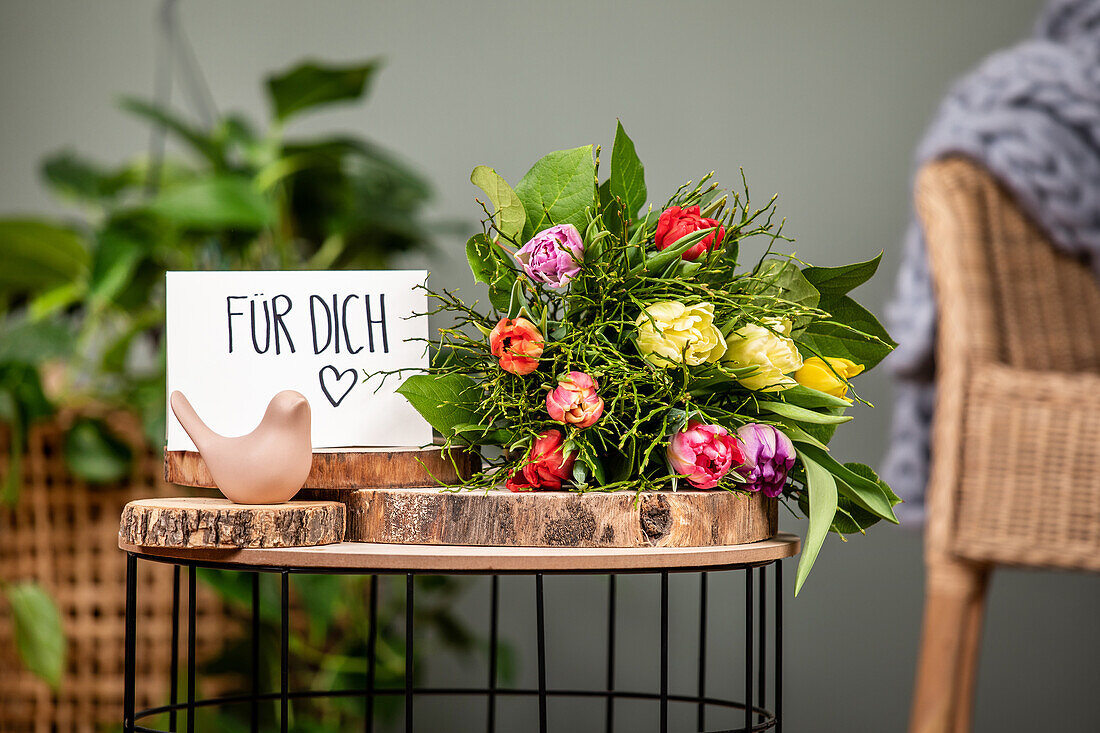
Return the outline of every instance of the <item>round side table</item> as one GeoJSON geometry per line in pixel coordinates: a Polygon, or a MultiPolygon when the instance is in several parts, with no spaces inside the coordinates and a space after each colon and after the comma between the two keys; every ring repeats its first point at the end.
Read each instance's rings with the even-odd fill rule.
{"type": "Polygon", "coordinates": [[[537,698],[540,733],[551,731],[547,714],[547,698],[603,698],[606,702],[605,731],[612,732],[615,700],[658,700],[661,713],[652,730],[668,733],[669,702],[697,706],[697,731],[705,731],[708,707],[743,710],[744,726],[724,733],[781,730],[782,686],[782,560],[798,553],[800,546],[797,536],[781,533],[773,539],[745,545],[697,548],[599,549],[398,545],[347,542],[310,548],[224,550],[172,549],[119,545],[127,554],[124,718],[124,733],[161,731],[140,724],[141,720],[168,713],[170,731],[176,731],[178,713],[185,713],[185,731],[193,733],[197,706],[252,703],[252,731],[258,730],[257,707],[261,701],[280,701],[282,731],[288,731],[290,701],[321,695],[363,699],[367,733],[374,729],[374,698],[385,695],[404,697],[406,733],[414,732],[414,699],[418,696],[481,696],[487,700],[488,733],[496,731],[496,700],[500,695],[537,698]],[[406,660],[413,660],[414,575],[491,575],[489,677],[486,688],[437,688],[413,686],[413,664],[406,664],[404,687],[376,687],[374,683],[378,575],[406,575],[406,660]],[[263,692],[254,673],[251,694],[195,699],[196,569],[201,567],[252,573],[252,660],[258,660],[260,644],[259,572],[281,575],[281,685],[279,691],[263,692]],[[354,574],[371,576],[370,634],[367,651],[368,675],[366,689],[302,691],[288,689],[289,578],[291,574],[354,574]],[[554,574],[608,575],[609,581],[606,689],[553,689],[546,684],[546,643],[542,576],[554,574]],[[186,568],[188,591],[186,674],[186,701],[178,701],[179,643],[172,645],[170,699],[167,705],[136,711],[137,563],[141,560],[175,565],[173,640],[178,643],[180,632],[180,571],[186,568]],[[627,573],[660,575],[660,689],[656,691],[623,690],[615,687],[615,576],[627,573]],[[716,572],[741,571],[744,575],[744,689],[740,701],[709,695],[706,680],[707,622],[707,575],[716,572]],[[532,575],[535,584],[538,688],[509,688],[497,686],[499,575],[532,575]],[[699,658],[696,695],[669,694],[669,573],[698,573],[700,581],[699,658]],[[769,660],[766,570],[773,567],[772,653],[769,660]],[[769,666],[773,677],[769,708],[767,679],[769,666]]]}

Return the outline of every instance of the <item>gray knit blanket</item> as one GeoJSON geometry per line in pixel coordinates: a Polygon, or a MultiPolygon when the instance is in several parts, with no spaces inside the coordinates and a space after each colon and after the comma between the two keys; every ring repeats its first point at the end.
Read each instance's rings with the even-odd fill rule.
{"type": "MultiPolygon", "coordinates": [[[[953,86],[918,147],[915,166],[952,154],[964,154],[984,166],[1010,190],[1020,205],[1061,250],[1090,259],[1100,277],[1100,0],[1055,0],[1044,7],[1031,38],[995,54],[953,86]]],[[[896,395],[890,446],[880,472],[905,502],[897,508],[903,524],[919,524],[923,521],[934,397],[936,311],[922,231],[914,216],[908,228],[894,295],[886,310],[888,328],[899,346],[886,363],[896,379],[896,395]]]]}

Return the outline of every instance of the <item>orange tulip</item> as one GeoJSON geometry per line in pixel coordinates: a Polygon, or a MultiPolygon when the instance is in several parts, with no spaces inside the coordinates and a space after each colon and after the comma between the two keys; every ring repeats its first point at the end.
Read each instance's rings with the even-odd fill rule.
{"type": "Polygon", "coordinates": [[[500,367],[508,372],[518,375],[528,375],[537,369],[538,361],[544,350],[544,338],[535,325],[525,318],[520,317],[515,319],[502,318],[490,333],[490,345],[492,354],[498,358],[500,367]]]}

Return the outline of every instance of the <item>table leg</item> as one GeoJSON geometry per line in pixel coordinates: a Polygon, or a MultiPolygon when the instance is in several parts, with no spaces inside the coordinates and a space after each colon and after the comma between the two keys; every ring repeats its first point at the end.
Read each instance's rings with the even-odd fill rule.
{"type": "Polygon", "coordinates": [[[135,724],[136,674],[136,608],[137,560],[133,554],[127,553],[126,585],[125,654],[124,685],[124,733],[133,733],[135,724]]]}
{"type": "Polygon", "coordinates": [[[374,701],[376,658],[378,599],[379,577],[373,574],[370,579],[369,590],[370,597],[369,604],[369,617],[367,652],[367,694],[365,716],[365,733],[373,733],[374,701]]]}
{"type": "Polygon", "coordinates": [[[413,692],[414,652],[413,640],[414,628],[414,577],[410,572],[406,579],[406,616],[405,671],[405,727],[406,733],[413,733],[413,692]]]}
{"type": "MultiPolygon", "coordinates": [[[[758,640],[757,651],[759,663],[757,672],[758,682],[757,704],[762,711],[765,707],[766,701],[767,619],[766,612],[766,582],[767,566],[762,566],[759,573],[758,601],[759,605],[758,614],[758,640]]],[[[760,721],[764,721],[764,716],[761,712],[760,721]]]]}
{"type": "MultiPolygon", "coordinates": [[[[615,574],[609,574],[608,604],[608,639],[606,688],[610,694],[615,688],[615,658],[616,636],[616,578],[615,574]]],[[[615,702],[614,697],[609,694],[606,701],[606,710],[605,733],[613,733],[614,723],[614,710],[615,702]]]]}
{"type": "Polygon", "coordinates": [[[283,570],[281,574],[281,655],[280,674],[281,678],[280,689],[280,723],[282,733],[287,733],[289,729],[289,571],[283,570]]]}
{"type": "Polygon", "coordinates": [[[252,698],[250,702],[250,727],[251,733],[259,733],[259,716],[260,658],[260,596],[259,573],[253,572],[251,576],[251,658],[252,698]]]}
{"type": "Polygon", "coordinates": [[[783,625],[783,612],[782,608],[783,598],[782,570],[783,564],[782,559],[774,562],[775,574],[775,674],[775,691],[774,712],[776,721],[775,732],[781,733],[782,727],[782,685],[783,645],[782,641],[783,625]]]}
{"type": "Polygon", "coordinates": [[[667,571],[660,574],[661,589],[660,638],[660,729],[661,733],[668,733],[668,641],[669,625],[668,621],[669,609],[669,577],[667,571]]]}
{"type": "Polygon", "coordinates": [[[744,709],[744,729],[746,733],[752,730],[753,712],[752,700],[753,694],[753,648],[754,640],[753,636],[754,612],[753,585],[753,568],[747,567],[745,571],[745,676],[744,709]]]}
{"type": "Polygon", "coordinates": [[[172,613],[172,625],[170,659],[170,701],[171,709],[169,713],[169,732],[173,733],[177,730],[178,714],[175,708],[178,702],[179,633],[180,593],[180,565],[173,565],[172,613]]]}
{"type": "Polygon", "coordinates": [[[547,697],[546,674],[544,601],[543,576],[540,572],[536,577],[536,610],[538,678],[539,714],[539,733],[547,733],[547,697]]]}
{"type": "Polygon", "coordinates": [[[188,733],[195,733],[195,711],[196,653],[196,617],[197,609],[196,586],[196,568],[193,564],[188,569],[188,638],[187,671],[188,682],[187,687],[188,733]]]}
{"type": "Polygon", "coordinates": [[[488,733],[495,733],[495,712],[497,676],[498,632],[499,598],[499,576],[493,575],[491,579],[491,589],[489,661],[488,697],[487,726],[488,733]]]}
{"type": "Polygon", "coordinates": [[[708,576],[706,572],[700,572],[700,606],[698,664],[698,696],[699,700],[697,708],[697,727],[699,731],[704,731],[706,726],[706,706],[704,700],[705,696],[707,633],[708,576]]]}

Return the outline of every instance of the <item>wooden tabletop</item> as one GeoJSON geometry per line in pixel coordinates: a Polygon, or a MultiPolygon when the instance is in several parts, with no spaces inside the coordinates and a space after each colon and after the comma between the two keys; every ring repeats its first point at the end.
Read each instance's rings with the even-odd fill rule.
{"type": "Polygon", "coordinates": [[[691,571],[763,564],[794,556],[800,549],[800,538],[788,533],[780,533],[772,539],[747,544],[711,547],[583,548],[491,547],[444,545],[407,545],[349,542],[313,547],[220,550],[142,547],[119,542],[120,549],[148,559],[178,560],[230,568],[260,567],[265,568],[370,573],[492,574],[637,572],[658,571],[691,571]]]}

